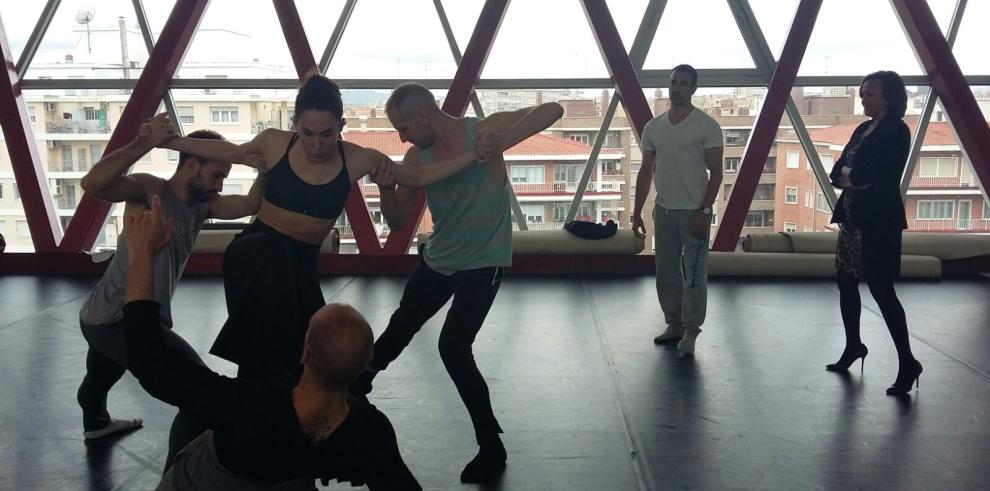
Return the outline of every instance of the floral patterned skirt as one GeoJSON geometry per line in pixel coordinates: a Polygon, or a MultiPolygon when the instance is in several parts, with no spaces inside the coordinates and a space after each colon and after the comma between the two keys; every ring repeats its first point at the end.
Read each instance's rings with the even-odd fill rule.
{"type": "Polygon", "coordinates": [[[856,278],[864,278],[863,261],[863,243],[862,232],[848,221],[842,224],[837,241],[835,261],[835,265],[838,272],[843,273],[856,278]]]}

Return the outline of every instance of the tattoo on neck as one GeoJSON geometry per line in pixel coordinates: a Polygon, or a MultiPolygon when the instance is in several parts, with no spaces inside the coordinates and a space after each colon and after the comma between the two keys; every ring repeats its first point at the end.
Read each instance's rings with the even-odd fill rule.
{"type": "Polygon", "coordinates": [[[323,440],[329,436],[335,428],[326,415],[319,415],[308,425],[307,434],[311,441],[315,443],[323,440]]]}

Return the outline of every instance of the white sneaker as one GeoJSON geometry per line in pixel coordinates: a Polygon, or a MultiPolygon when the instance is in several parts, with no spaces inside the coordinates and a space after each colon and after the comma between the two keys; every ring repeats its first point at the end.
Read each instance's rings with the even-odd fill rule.
{"type": "Polygon", "coordinates": [[[683,353],[688,354],[694,354],[696,340],[701,331],[697,329],[690,329],[685,331],[684,335],[678,344],[677,349],[683,353]]]}
{"type": "Polygon", "coordinates": [[[681,340],[684,335],[684,330],[682,327],[669,324],[664,332],[654,338],[654,343],[659,345],[671,343],[681,340]]]}

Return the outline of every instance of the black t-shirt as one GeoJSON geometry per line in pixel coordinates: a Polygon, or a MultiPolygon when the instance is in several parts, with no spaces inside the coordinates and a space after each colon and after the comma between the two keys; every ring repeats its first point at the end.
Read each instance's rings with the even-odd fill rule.
{"type": "Polygon", "coordinates": [[[388,419],[372,405],[348,398],[349,414],[333,433],[315,446],[304,437],[293,406],[291,392],[296,380],[288,378],[253,381],[229,378],[216,373],[164,345],[158,316],[159,304],[148,299],[124,305],[127,354],[130,369],[145,390],[158,399],[182,409],[214,431],[214,442],[218,460],[228,471],[261,482],[279,482],[306,476],[323,479],[366,483],[370,489],[421,489],[400,456],[394,431],[388,419]]]}

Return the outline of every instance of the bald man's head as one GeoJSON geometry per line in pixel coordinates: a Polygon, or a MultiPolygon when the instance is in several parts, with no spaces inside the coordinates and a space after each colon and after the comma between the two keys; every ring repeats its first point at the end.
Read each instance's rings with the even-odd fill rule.
{"type": "Polygon", "coordinates": [[[371,358],[374,341],[373,333],[367,321],[356,309],[346,304],[328,304],[315,313],[311,318],[306,338],[303,364],[312,371],[318,381],[329,388],[346,388],[365,370],[371,358]]]}

